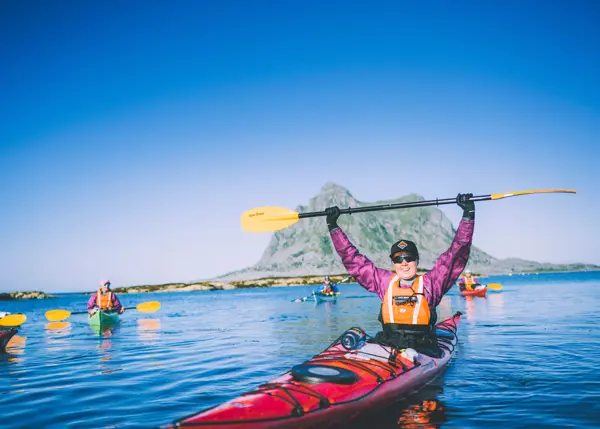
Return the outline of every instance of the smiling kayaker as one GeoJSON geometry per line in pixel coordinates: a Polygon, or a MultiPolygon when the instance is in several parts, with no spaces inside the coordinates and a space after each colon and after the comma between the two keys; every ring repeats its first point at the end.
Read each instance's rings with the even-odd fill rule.
{"type": "Polygon", "coordinates": [[[111,283],[107,280],[103,280],[100,284],[98,291],[91,295],[87,307],[89,314],[93,314],[99,309],[107,311],[115,311],[121,313],[123,313],[125,309],[121,304],[117,296],[110,290],[111,283]]]}
{"type": "Polygon", "coordinates": [[[473,291],[484,286],[480,284],[478,279],[472,276],[472,271],[468,269],[464,271],[464,276],[460,279],[459,284],[459,290],[466,290],[473,291]]]}
{"type": "Polygon", "coordinates": [[[382,331],[377,334],[376,340],[399,348],[410,348],[433,357],[440,357],[442,352],[437,343],[435,326],[437,317],[436,308],[445,293],[447,293],[465,268],[469,257],[474,227],[475,207],[474,202],[469,200],[473,194],[458,194],[456,202],[463,210],[463,215],[450,248],[439,257],[432,269],[423,275],[417,276],[417,267],[419,256],[416,244],[408,240],[400,240],[392,245],[390,255],[394,271],[376,267],[372,261],[360,253],[337,224],[341,212],[337,206],[326,208],[328,226],[333,244],[347,270],[366,290],[378,294],[382,301],[379,319],[382,324],[382,331]]]}

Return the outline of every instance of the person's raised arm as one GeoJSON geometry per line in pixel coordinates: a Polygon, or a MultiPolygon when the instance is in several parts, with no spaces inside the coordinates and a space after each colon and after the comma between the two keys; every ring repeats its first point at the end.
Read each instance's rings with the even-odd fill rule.
{"type": "Polygon", "coordinates": [[[336,250],[349,274],[353,276],[362,287],[371,292],[376,293],[383,298],[387,284],[384,284],[387,276],[388,282],[392,274],[387,270],[377,268],[373,262],[368,258],[360,253],[356,247],[352,244],[346,235],[337,224],[337,220],[340,214],[338,207],[331,207],[326,209],[327,215],[327,223],[332,241],[336,250]]]}
{"type": "Polygon", "coordinates": [[[473,201],[469,201],[473,194],[458,194],[457,199],[457,203],[463,210],[463,216],[450,247],[439,257],[434,266],[425,276],[429,276],[430,284],[431,304],[437,306],[444,294],[448,292],[465,268],[469,258],[474,228],[475,206],[473,201]]]}

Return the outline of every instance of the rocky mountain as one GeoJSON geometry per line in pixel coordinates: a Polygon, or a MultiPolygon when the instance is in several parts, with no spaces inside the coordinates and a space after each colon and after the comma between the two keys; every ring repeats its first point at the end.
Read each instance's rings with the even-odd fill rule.
{"type": "MultiPolygon", "coordinates": [[[[455,234],[455,228],[442,211],[435,207],[423,207],[359,213],[352,215],[342,215],[337,222],[351,239],[354,245],[380,267],[390,268],[389,252],[391,244],[401,238],[414,241],[418,245],[420,256],[419,267],[427,269],[432,267],[436,260],[449,246],[455,234]]],[[[222,275],[219,279],[242,280],[266,277],[318,275],[346,272],[331,242],[324,217],[302,219],[284,230],[275,232],[259,261],[254,266],[222,275]]],[[[507,259],[497,259],[476,246],[472,246],[468,267],[475,272],[488,274],[531,271],[600,269],[600,266],[580,264],[568,265],[547,264],[513,258],[507,259]]],[[[409,194],[398,199],[366,203],[355,199],[347,189],[334,183],[326,183],[318,195],[312,198],[306,206],[299,206],[295,210],[299,212],[321,211],[334,205],[344,208],[418,201],[425,200],[421,195],[409,194]]]]}

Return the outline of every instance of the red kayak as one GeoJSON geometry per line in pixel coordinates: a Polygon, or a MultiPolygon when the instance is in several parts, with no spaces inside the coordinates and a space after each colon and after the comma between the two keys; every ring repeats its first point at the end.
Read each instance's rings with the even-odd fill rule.
{"type": "Polygon", "coordinates": [[[460,294],[463,296],[468,296],[485,297],[487,292],[487,286],[483,286],[485,287],[478,288],[474,290],[460,290],[460,294]]]}
{"type": "Polygon", "coordinates": [[[8,330],[0,330],[0,352],[4,351],[8,343],[13,336],[17,333],[17,329],[12,329],[8,330]]]}
{"type": "Polygon", "coordinates": [[[444,352],[442,358],[434,358],[417,353],[410,349],[406,352],[382,345],[370,338],[365,342],[359,341],[357,350],[345,340],[349,333],[364,332],[359,328],[353,328],[347,331],[327,349],[304,363],[294,366],[291,370],[277,378],[219,406],[207,409],[173,423],[169,428],[234,428],[238,429],[293,428],[299,429],[318,428],[331,428],[342,426],[363,413],[372,412],[384,407],[389,406],[422,388],[439,374],[453,355],[457,339],[457,330],[461,312],[437,325],[438,344],[444,352]]]}

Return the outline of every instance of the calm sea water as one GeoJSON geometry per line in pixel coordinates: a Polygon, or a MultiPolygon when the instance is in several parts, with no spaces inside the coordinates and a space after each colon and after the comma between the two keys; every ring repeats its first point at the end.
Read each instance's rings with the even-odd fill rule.
{"type": "MultiPolygon", "coordinates": [[[[310,293],[310,287],[295,287],[209,292],[121,295],[122,302],[129,307],[150,300],[159,300],[163,307],[152,315],[128,310],[117,328],[97,335],[86,323],[86,315],[73,315],[63,324],[46,322],[43,312],[58,307],[73,311],[85,309],[87,295],[66,295],[56,300],[1,302],[2,310],[27,313],[28,320],[0,358],[0,428],[156,428],[199,410],[221,403],[273,378],[324,349],[348,327],[360,325],[373,335],[380,328],[376,320],[380,300],[357,285],[342,285],[342,298],[336,303],[289,302],[310,293]]],[[[600,273],[581,273],[494,277],[486,281],[504,284],[501,292],[490,291],[487,298],[462,298],[454,288],[437,309],[442,318],[459,310],[465,313],[460,327],[458,352],[443,376],[417,394],[376,415],[346,428],[531,428],[600,428],[600,273]]]]}

